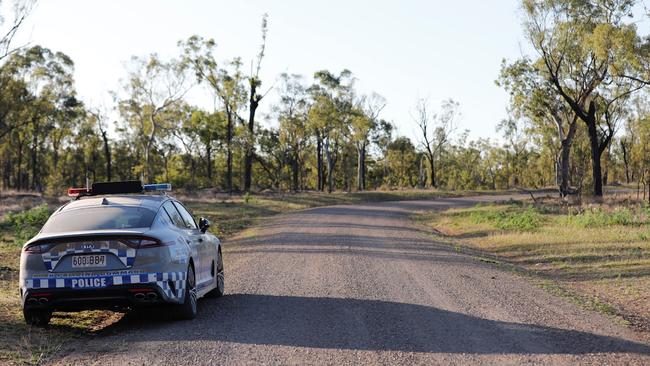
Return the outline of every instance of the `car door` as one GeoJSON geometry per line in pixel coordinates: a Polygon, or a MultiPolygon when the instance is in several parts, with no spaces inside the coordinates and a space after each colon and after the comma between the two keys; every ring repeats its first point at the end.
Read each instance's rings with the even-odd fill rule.
{"type": "Polygon", "coordinates": [[[205,237],[205,236],[200,230],[194,219],[187,209],[183,205],[176,201],[173,201],[174,206],[178,211],[186,224],[188,238],[193,242],[197,249],[198,255],[196,259],[197,285],[200,289],[202,283],[211,280],[211,273],[212,257],[209,252],[209,242],[205,237]]]}
{"type": "Polygon", "coordinates": [[[202,243],[194,238],[193,231],[189,227],[176,207],[171,201],[166,201],[162,207],[167,213],[174,224],[183,237],[190,249],[191,255],[194,259],[195,271],[198,283],[198,277],[200,262],[202,248],[201,247],[202,243]]]}

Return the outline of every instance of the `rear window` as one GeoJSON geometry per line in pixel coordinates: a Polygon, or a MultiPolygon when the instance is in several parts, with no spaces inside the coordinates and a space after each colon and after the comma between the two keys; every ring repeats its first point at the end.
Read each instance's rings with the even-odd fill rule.
{"type": "Polygon", "coordinates": [[[53,216],[47,221],[42,230],[43,233],[59,233],[71,231],[124,229],[150,227],[155,216],[154,212],[148,209],[139,207],[94,207],[61,212],[53,216]]]}

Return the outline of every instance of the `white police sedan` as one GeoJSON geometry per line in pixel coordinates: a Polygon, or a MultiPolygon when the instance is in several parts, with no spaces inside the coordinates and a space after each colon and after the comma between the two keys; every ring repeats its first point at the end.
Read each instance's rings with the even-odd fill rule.
{"type": "Polygon", "coordinates": [[[179,319],[193,319],[197,313],[197,300],[204,296],[222,297],[224,290],[224,269],[220,240],[208,232],[210,222],[203,217],[196,222],[190,213],[180,202],[166,194],[172,187],[168,184],[143,185],[138,181],[96,183],[90,188],[72,188],[67,192],[76,199],[54,211],[38,234],[24,245],[21,256],[20,271],[20,290],[25,321],[33,325],[47,325],[54,311],[77,311],[93,309],[124,310],[153,306],[171,305],[179,319]]]}

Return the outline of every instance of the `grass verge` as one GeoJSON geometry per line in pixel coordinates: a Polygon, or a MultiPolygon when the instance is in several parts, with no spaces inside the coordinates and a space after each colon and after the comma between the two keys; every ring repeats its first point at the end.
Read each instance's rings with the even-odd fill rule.
{"type": "Polygon", "coordinates": [[[440,236],[451,242],[457,252],[467,247],[473,253],[483,253],[488,257],[511,264],[540,280],[540,285],[587,308],[611,315],[619,315],[635,328],[650,330],[650,229],[650,209],[639,205],[605,205],[566,207],[544,204],[535,205],[519,202],[483,205],[471,208],[427,213],[419,217],[440,236]]]}

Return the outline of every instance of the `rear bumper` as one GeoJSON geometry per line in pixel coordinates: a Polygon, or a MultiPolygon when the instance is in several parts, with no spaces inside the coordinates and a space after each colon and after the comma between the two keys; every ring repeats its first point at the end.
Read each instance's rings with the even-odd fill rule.
{"type": "Polygon", "coordinates": [[[164,303],[182,303],[184,300],[186,272],[148,273],[105,273],[79,277],[75,277],[70,274],[50,274],[46,277],[27,278],[23,281],[21,290],[23,306],[30,308],[46,308],[54,310],[71,311],[97,309],[110,309],[136,307],[164,303]]]}
{"type": "Polygon", "coordinates": [[[173,302],[165,298],[163,293],[158,286],[150,284],[133,284],[131,285],[121,285],[98,289],[78,290],[61,288],[57,289],[36,289],[26,290],[23,296],[23,307],[30,309],[46,309],[54,311],[110,310],[118,310],[156,305],[173,302]]]}

